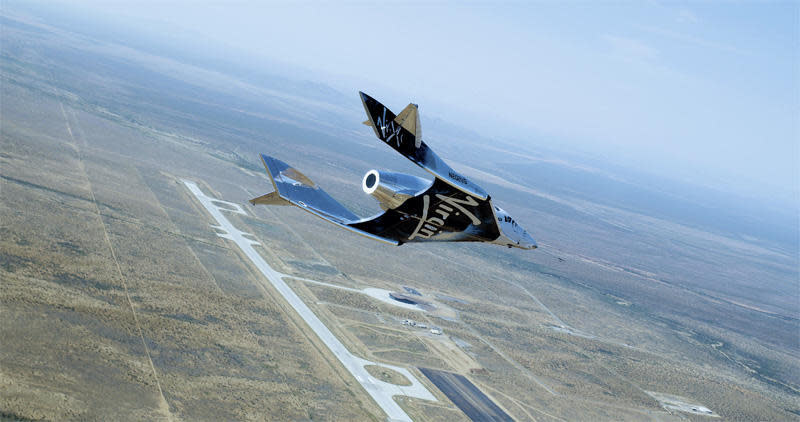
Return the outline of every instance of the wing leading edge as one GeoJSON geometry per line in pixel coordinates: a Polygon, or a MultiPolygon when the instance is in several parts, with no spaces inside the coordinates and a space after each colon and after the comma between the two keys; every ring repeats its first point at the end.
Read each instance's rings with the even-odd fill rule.
{"type": "Polygon", "coordinates": [[[400,245],[398,241],[354,227],[352,223],[363,221],[359,217],[333,198],[302,173],[282,161],[261,153],[261,159],[276,191],[250,200],[250,204],[281,205],[293,205],[334,224],[370,238],[394,245],[400,245]]]}
{"type": "Polygon", "coordinates": [[[466,241],[485,242],[525,249],[536,249],[536,242],[505,211],[493,205],[489,196],[483,189],[455,171],[435,154],[422,139],[418,110],[416,104],[410,104],[398,116],[373,98],[361,92],[361,98],[369,119],[364,123],[373,128],[377,137],[410,160],[436,177],[428,188],[396,205],[385,207],[386,211],[371,218],[360,218],[334,199],[303,174],[280,160],[261,154],[262,159],[276,191],[250,200],[251,204],[280,205],[293,205],[334,224],[370,238],[394,245],[412,242],[447,241],[466,241]]]}
{"type": "Polygon", "coordinates": [[[499,237],[499,233],[490,201],[477,199],[437,178],[427,190],[407,200],[401,205],[370,218],[362,219],[338,202],[302,173],[276,158],[261,154],[261,158],[276,191],[250,200],[251,204],[278,205],[293,205],[338,226],[379,241],[395,245],[411,242],[442,241],[477,241],[490,242],[499,237]]]}

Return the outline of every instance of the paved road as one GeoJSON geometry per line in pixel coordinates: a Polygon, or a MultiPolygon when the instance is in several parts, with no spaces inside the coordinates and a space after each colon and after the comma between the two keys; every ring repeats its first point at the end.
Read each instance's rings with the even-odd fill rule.
{"type": "Polygon", "coordinates": [[[405,368],[369,361],[353,355],[348,350],[284,281],[284,277],[293,277],[273,270],[253,247],[262,244],[244,236],[252,236],[235,228],[221,211],[247,215],[247,213],[237,204],[219,200],[205,195],[193,181],[183,180],[183,182],[220,226],[211,226],[219,231],[218,236],[231,240],[237,244],[242,251],[253,263],[273,286],[296,311],[321,340],[383,410],[391,421],[412,421],[406,412],[394,401],[393,396],[405,396],[436,401],[431,392],[405,368]],[[376,365],[388,368],[401,373],[413,384],[409,386],[402,386],[386,383],[371,376],[365,369],[365,365],[376,365]]]}

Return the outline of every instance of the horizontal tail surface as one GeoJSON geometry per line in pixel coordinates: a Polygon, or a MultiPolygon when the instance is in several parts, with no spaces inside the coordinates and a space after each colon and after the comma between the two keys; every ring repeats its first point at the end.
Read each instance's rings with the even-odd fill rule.
{"type": "Polygon", "coordinates": [[[279,206],[286,205],[292,205],[290,202],[280,197],[277,191],[272,192],[256,198],[251,199],[249,202],[253,205],[259,204],[264,205],[275,205],[279,206]]]}

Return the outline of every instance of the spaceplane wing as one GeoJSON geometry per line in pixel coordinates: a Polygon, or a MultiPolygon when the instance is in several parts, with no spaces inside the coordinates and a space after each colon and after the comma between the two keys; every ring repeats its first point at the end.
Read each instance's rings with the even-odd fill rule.
{"type": "Polygon", "coordinates": [[[533,238],[504,210],[493,204],[488,194],[479,186],[454,170],[433,152],[423,140],[418,110],[416,104],[409,104],[398,116],[367,94],[359,93],[369,119],[364,124],[371,126],[379,139],[434,176],[433,181],[407,174],[378,170],[369,170],[362,179],[362,190],[377,200],[384,212],[368,218],[359,217],[329,195],[300,171],[275,158],[262,154],[261,159],[273,184],[274,191],[249,201],[254,205],[293,205],[343,228],[379,241],[396,245],[412,242],[483,242],[524,249],[535,249],[537,245],[533,238]]]}

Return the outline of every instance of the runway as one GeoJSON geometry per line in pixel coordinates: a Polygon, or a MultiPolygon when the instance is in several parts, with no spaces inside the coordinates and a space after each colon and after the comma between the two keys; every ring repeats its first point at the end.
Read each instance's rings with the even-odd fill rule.
{"type": "Polygon", "coordinates": [[[237,204],[206,196],[193,181],[182,180],[186,187],[198,200],[216,221],[218,226],[212,225],[218,236],[233,241],[252,262],[272,285],[294,309],[332,353],[363,387],[392,421],[412,421],[408,414],[394,401],[393,396],[405,396],[428,400],[437,401],[431,392],[405,368],[370,361],[351,354],[348,350],[290,287],[283,279],[293,277],[273,270],[253,247],[264,246],[248,237],[253,236],[236,229],[222,211],[244,215],[248,214],[237,204]],[[371,376],[365,369],[365,365],[375,365],[385,367],[401,373],[413,384],[409,386],[402,386],[386,383],[371,376]]]}
{"type": "Polygon", "coordinates": [[[460,409],[473,421],[506,421],[513,422],[513,419],[463,375],[456,374],[448,372],[425,368],[419,368],[422,373],[427,377],[460,409]]]}

